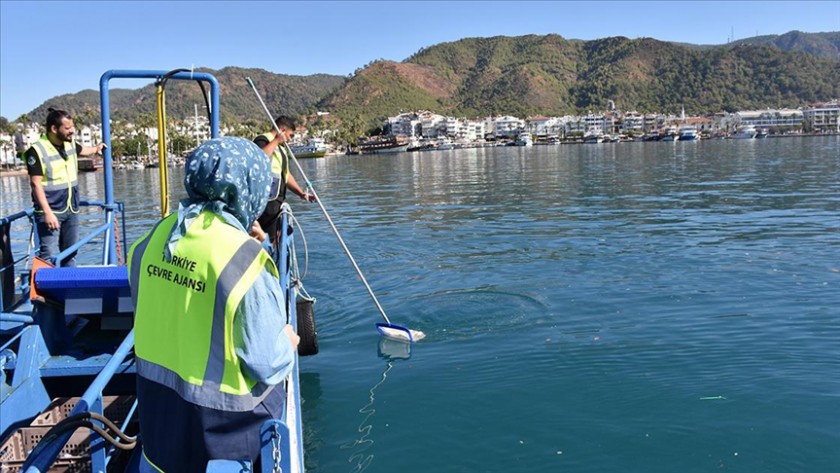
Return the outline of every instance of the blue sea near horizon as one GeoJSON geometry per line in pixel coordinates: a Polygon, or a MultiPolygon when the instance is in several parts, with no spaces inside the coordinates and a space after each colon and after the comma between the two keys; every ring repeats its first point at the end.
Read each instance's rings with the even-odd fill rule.
{"type": "MultiPolygon", "coordinates": [[[[840,470],[840,199],[840,136],[823,137],[491,148],[313,159],[300,161],[391,321],[427,333],[427,338],[409,347],[379,338],[373,324],[382,319],[316,205],[292,201],[308,250],[307,259],[300,238],[296,248],[306,290],[315,297],[320,354],[301,359],[304,435],[308,472],[596,472],[619,471],[660,472],[824,472],[840,470]]],[[[116,171],[115,188],[127,205],[129,241],[133,241],[155,220],[157,172],[116,171]]],[[[2,177],[4,216],[18,192],[29,201],[25,177],[2,177]]],[[[81,184],[92,200],[101,189],[98,174],[85,174],[81,184]]],[[[175,188],[182,174],[174,169],[175,188]]]]}

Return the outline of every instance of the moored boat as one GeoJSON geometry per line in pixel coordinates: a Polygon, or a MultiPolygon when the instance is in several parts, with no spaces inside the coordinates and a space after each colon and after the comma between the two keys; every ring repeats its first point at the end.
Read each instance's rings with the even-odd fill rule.
{"type": "Polygon", "coordinates": [[[667,126],[661,136],[660,141],[672,142],[678,140],[679,135],[677,127],[673,126],[667,126]]]}
{"type": "Polygon", "coordinates": [[[300,144],[291,146],[291,149],[296,158],[311,158],[324,157],[328,151],[328,147],[324,139],[320,138],[312,138],[305,144],[300,144]]]}
{"type": "Polygon", "coordinates": [[[359,144],[359,149],[362,154],[376,154],[397,153],[407,151],[409,146],[409,142],[401,140],[395,137],[391,137],[383,139],[374,139],[359,144]]]}
{"type": "Polygon", "coordinates": [[[437,143],[433,149],[440,150],[451,150],[455,148],[454,144],[448,136],[444,136],[438,139],[437,143]]]}
{"type": "Polygon", "coordinates": [[[526,147],[533,146],[533,138],[531,133],[525,132],[521,132],[518,136],[515,142],[516,146],[522,146],[526,147]]]}
{"type": "Polygon", "coordinates": [[[583,142],[587,144],[593,144],[602,143],[604,140],[604,136],[603,132],[599,129],[591,128],[585,133],[583,138],[583,142]]]}
{"type": "Polygon", "coordinates": [[[696,127],[691,125],[685,125],[679,128],[679,141],[694,141],[699,139],[699,135],[698,131],[696,127]]]}
{"type": "Polygon", "coordinates": [[[102,165],[102,159],[94,157],[79,157],[77,160],[78,170],[82,172],[93,172],[101,169],[102,165]]]}
{"type": "Polygon", "coordinates": [[[740,125],[736,130],[729,138],[736,139],[754,139],[757,134],[756,128],[752,125],[740,125]]]}

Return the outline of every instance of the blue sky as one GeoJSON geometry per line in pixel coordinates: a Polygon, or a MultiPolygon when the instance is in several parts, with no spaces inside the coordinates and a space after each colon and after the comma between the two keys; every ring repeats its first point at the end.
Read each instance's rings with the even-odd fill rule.
{"type": "MultiPolygon", "coordinates": [[[[589,40],[611,36],[642,37],[699,44],[724,44],[734,32],[734,39],[799,30],[807,32],[840,31],[840,1],[600,1],[596,2],[526,1],[398,1],[311,1],[307,2],[245,1],[0,1],[0,115],[13,120],[55,96],[98,87],[100,75],[110,69],[170,70],[175,68],[240,66],[260,68],[277,73],[300,75],[319,73],[346,75],[378,58],[401,61],[421,48],[466,37],[512,36],[555,33],[567,38],[589,40]]],[[[120,81],[111,87],[139,88],[144,82],[120,81]]]]}

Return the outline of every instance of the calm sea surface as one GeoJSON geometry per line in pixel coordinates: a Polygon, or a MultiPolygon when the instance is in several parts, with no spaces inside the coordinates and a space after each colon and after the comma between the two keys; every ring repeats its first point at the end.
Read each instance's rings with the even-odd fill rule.
{"type": "MultiPolygon", "coordinates": [[[[840,137],[548,146],[463,150],[303,160],[303,166],[392,322],[427,332],[427,338],[410,348],[382,341],[373,326],[381,317],[316,206],[298,201],[292,203],[309,251],[305,287],[314,297],[321,353],[302,360],[306,459],[309,472],[714,472],[840,472],[840,137]]],[[[115,171],[116,191],[128,207],[130,242],[157,220],[157,171],[115,171]]],[[[4,216],[29,201],[26,177],[0,178],[4,216]]],[[[82,185],[90,200],[101,200],[101,173],[82,176],[82,185]]],[[[299,265],[306,264],[302,239],[297,242],[299,265]]],[[[173,170],[174,186],[180,188],[182,170],[173,170]]]]}

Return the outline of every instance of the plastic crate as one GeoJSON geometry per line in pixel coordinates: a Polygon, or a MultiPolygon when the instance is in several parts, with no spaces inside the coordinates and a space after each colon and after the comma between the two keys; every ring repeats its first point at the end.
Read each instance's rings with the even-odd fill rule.
{"type": "MultiPolygon", "coordinates": [[[[55,425],[68,417],[78,402],[80,398],[57,398],[52,401],[49,407],[36,418],[29,427],[19,428],[0,448],[0,473],[19,473],[28,454],[48,432],[55,425]]],[[[79,428],[72,435],[59,454],[54,464],[48,471],[52,473],[89,473],[91,469],[89,454],[89,442],[90,428],[79,428]]],[[[122,424],[133,404],[134,396],[104,396],[103,401],[104,415],[118,426],[122,424]]]]}
{"type": "MultiPolygon", "coordinates": [[[[31,424],[33,426],[50,426],[54,425],[68,417],[79,401],[79,398],[56,398],[52,402],[31,424]]],[[[127,416],[134,401],[134,396],[103,396],[103,408],[104,416],[119,426],[127,416]]]]}

